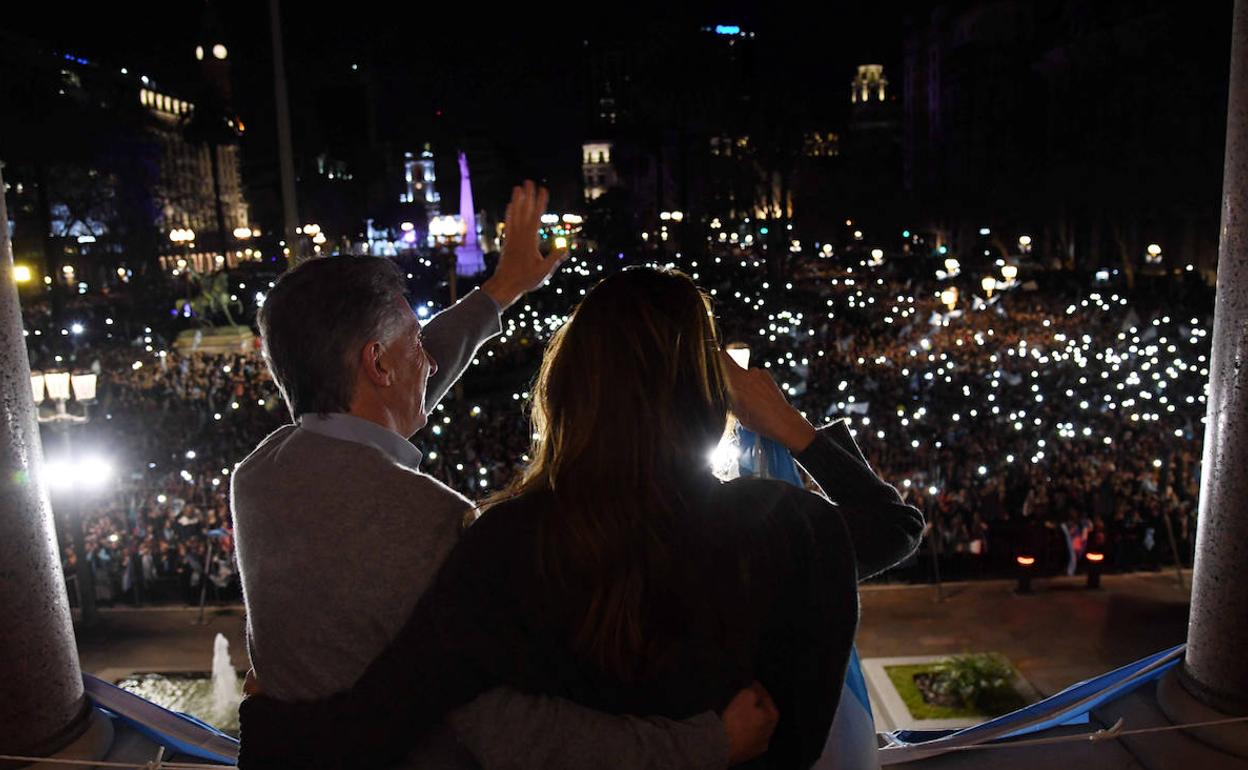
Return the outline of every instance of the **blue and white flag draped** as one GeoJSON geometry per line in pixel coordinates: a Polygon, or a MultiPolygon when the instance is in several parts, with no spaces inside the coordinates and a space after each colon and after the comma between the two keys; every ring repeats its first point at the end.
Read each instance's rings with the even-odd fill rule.
{"type": "Polygon", "coordinates": [[[95,705],[124,722],[153,741],[170,749],[172,753],[232,766],[237,761],[238,740],[220,730],[188,715],[174,712],[89,674],[84,674],[84,689],[95,705]]]}
{"type": "Polygon", "coordinates": [[[1157,678],[1182,661],[1185,645],[1178,645],[1105,674],[1076,684],[1055,695],[1026,707],[972,727],[954,731],[912,731],[904,730],[883,734],[889,745],[879,750],[881,764],[885,766],[937,756],[962,747],[1031,734],[1059,726],[1089,722],[1089,711],[1124,696],[1139,687],[1157,678]]]}

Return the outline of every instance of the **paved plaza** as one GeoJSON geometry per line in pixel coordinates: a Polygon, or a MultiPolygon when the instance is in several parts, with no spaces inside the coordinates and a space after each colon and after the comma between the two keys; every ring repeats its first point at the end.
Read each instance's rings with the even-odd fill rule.
{"type": "MultiPolygon", "coordinates": [[[[932,586],[867,586],[862,589],[862,612],[857,644],[863,658],[993,651],[1005,654],[1042,695],[1049,695],[1074,682],[1104,672],[1185,640],[1189,595],[1179,589],[1173,572],[1104,576],[1101,590],[1085,590],[1083,577],[1037,580],[1032,595],[1017,595],[1010,581],[945,584],[940,602],[932,586]]],[[[214,635],[224,633],[230,642],[231,658],[238,669],[246,669],[243,609],[238,605],[207,608],[204,625],[197,625],[197,609],[104,609],[98,627],[78,631],[82,669],[111,679],[136,671],[173,672],[210,670],[214,635]]],[[[1190,587],[1190,572],[1184,574],[1184,585],[1190,587]]]]}

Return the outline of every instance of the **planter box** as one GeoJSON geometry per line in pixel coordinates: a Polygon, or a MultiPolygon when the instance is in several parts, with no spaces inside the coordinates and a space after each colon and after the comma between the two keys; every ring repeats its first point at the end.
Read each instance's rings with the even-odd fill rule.
{"type": "Polygon", "coordinates": [[[901,729],[928,730],[955,729],[972,726],[1039,700],[1041,694],[1015,671],[1012,692],[1001,700],[995,713],[960,707],[944,707],[925,704],[913,682],[913,675],[934,668],[950,655],[929,655],[885,658],[868,658],[862,660],[862,668],[872,704],[877,732],[901,729]],[[912,714],[911,705],[920,713],[912,714]]]}

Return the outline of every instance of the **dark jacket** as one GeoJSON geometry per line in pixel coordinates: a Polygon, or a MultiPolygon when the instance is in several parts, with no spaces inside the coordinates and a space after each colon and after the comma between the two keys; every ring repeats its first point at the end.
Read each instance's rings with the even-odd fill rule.
{"type": "Polygon", "coordinates": [[[543,493],[520,497],[491,508],[466,533],[396,639],[350,690],[317,702],[285,703],[262,697],[247,698],[240,708],[240,768],[382,766],[402,756],[420,734],[453,708],[496,685],[565,697],[603,711],[682,718],[725,706],[735,692],[756,678],[771,692],[780,714],[779,724],[759,767],[808,768],[820,755],[838,702],[858,617],[857,581],[894,565],[916,550],[923,527],[923,517],[872,471],[840,421],[820,431],[814,443],[797,458],[829,498],[774,481],[747,478],[721,484],[708,475],[693,483],[685,518],[673,534],[672,554],[678,554],[670,585],[660,600],[665,651],[641,677],[625,682],[611,677],[571,648],[569,631],[587,595],[577,587],[552,589],[536,567],[538,525],[550,501],[543,493]]]}

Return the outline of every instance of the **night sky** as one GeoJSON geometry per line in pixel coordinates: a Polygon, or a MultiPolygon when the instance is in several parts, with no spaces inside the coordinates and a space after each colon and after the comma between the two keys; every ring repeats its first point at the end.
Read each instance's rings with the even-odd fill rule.
{"type": "MultiPolygon", "coordinates": [[[[813,10],[794,3],[717,3],[517,4],[487,13],[480,4],[352,2],[313,12],[313,4],[284,2],[282,9],[296,139],[308,110],[348,110],[332,98],[334,83],[353,84],[365,71],[376,90],[380,136],[408,146],[425,139],[476,136],[493,143],[516,172],[541,176],[574,173],[588,109],[584,92],[575,87],[585,67],[585,53],[613,41],[638,40],[662,30],[695,29],[713,23],[735,24],[756,32],[761,63],[805,89],[812,100],[825,103],[832,122],[847,109],[847,88],[855,64],[880,61],[897,75],[904,9],[921,6],[889,0],[869,3],[833,2],[813,10]]],[[[204,2],[133,2],[121,4],[84,3],[70,11],[54,3],[28,5],[21,17],[5,20],[10,31],[101,63],[147,73],[168,89],[195,78],[193,52],[204,23],[204,2]]],[[[271,55],[267,1],[235,1],[214,3],[233,63],[237,108],[253,130],[245,145],[251,162],[266,163],[273,152],[271,55]]],[[[672,72],[679,72],[681,51],[670,51],[672,72]]]]}

